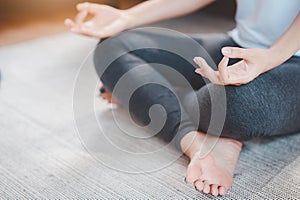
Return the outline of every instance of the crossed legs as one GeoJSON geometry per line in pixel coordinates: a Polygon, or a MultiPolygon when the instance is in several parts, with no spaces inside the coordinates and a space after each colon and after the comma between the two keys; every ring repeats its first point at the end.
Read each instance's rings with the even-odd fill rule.
{"type": "MultiPolygon", "coordinates": [[[[291,85],[291,76],[300,75],[299,65],[300,59],[293,58],[282,66],[262,75],[252,82],[242,87],[228,86],[224,87],[206,83],[202,78],[194,73],[194,66],[183,58],[164,50],[149,48],[131,51],[120,56],[105,69],[102,64],[105,56],[104,51],[113,53],[116,48],[130,49],[131,45],[139,43],[156,42],[156,38],[165,38],[177,42],[182,39],[160,34],[153,35],[141,32],[126,34],[125,41],[122,35],[112,39],[111,49],[104,49],[99,46],[95,52],[95,64],[98,74],[105,86],[106,90],[102,95],[108,98],[112,98],[108,91],[113,91],[118,82],[125,73],[128,78],[122,83],[124,87],[121,93],[114,93],[114,98],[144,124],[148,124],[150,120],[148,112],[152,105],[159,104],[166,110],[166,120],[163,129],[157,134],[167,141],[175,140],[176,146],[191,159],[186,174],[186,181],[195,185],[195,189],[215,195],[224,195],[233,182],[233,175],[243,141],[259,136],[268,136],[292,133],[300,130],[296,122],[299,117],[300,111],[297,99],[299,94],[292,96],[300,85],[296,81],[291,85]],[[158,63],[166,65],[179,72],[187,79],[191,86],[190,91],[174,78],[153,63],[158,63]],[[126,105],[126,88],[128,86],[140,86],[130,97],[129,105],[126,105]],[[185,92],[178,99],[177,91],[173,88],[179,88],[185,92]],[[286,100],[290,104],[282,104],[286,100]],[[148,84],[152,82],[161,84],[148,84]],[[220,120],[222,125],[220,130],[220,120]],[[148,83],[143,85],[140,83],[148,83]]],[[[205,48],[216,64],[221,59],[220,50],[223,46],[237,46],[228,36],[222,34],[193,38],[205,48]]]]}

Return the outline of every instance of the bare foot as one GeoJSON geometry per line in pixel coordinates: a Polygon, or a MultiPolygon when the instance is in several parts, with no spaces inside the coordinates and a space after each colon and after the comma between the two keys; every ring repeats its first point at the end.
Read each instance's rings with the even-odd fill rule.
{"type": "Polygon", "coordinates": [[[100,96],[104,99],[108,101],[109,103],[118,104],[119,104],[117,100],[112,96],[111,92],[110,92],[102,85],[100,88],[100,92],[99,96],[100,96]]]}
{"type": "Polygon", "coordinates": [[[185,154],[190,158],[190,162],[187,169],[186,178],[186,182],[194,184],[196,190],[201,191],[207,194],[211,194],[215,196],[221,195],[225,195],[227,191],[232,185],[234,172],[238,158],[242,148],[242,143],[238,141],[233,139],[223,138],[218,138],[211,136],[207,136],[203,133],[199,132],[191,132],[185,136],[181,141],[181,146],[184,151],[185,149],[185,154]]]}

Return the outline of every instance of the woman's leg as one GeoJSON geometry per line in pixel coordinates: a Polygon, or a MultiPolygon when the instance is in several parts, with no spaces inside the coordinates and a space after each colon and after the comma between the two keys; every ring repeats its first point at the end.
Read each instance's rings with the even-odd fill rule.
{"type": "MultiPolygon", "coordinates": [[[[253,81],[245,85],[239,86],[225,86],[226,96],[226,103],[219,100],[224,98],[221,92],[225,87],[212,84],[208,84],[197,91],[197,97],[187,94],[183,101],[184,107],[188,113],[196,109],[199,111],[202,118],[211,118],[212,96],[214,103],[226,108],[226,115],[221,136],[235,139],[243,141],[251,139],[255,137],[283,135],[293,133],[300,131],[300,124],[298,123],[300,115],[300,83],[298,79],[300,75],[300,57],[292,57],[282,65],[261,75],[253,81]],[[194,106],[198,103],[199,107],[194,106]]],[[[213,130],[213,124],[206,120],[201,120],[199,124],[198,130],[213,135],[218,134],[213,132],[207,132],[210,125],[213,130]]],[[[191,119],[195,120],[192,115],[191,119]]]]}
{"type": "MultiPolygon", "coordinates": [[[[168,52],[161,49],[146,49],[131,52],[131,54],[143,59],[143,62],[152,63],[159,63],[168,66],[182,74],[191,85],[193,90],[197,90],[206,84],[204,79],[194,72],[196,66],[193,62],[193,56],[203,56],[211,66],[216,69],[217,65],[222,60],[221,48],[225,46],[238,46],[226,33],[206,34],[200,34],[188,35],[189,39],[178,34],[170,33],[172,34],[160,33],[153,33],[138,31],[122,36],[118,40],[122,40],[123,45],[111,45],[114,47],[128,49],[128,45],[134,46],[134,44],[142,44],[146,41],[148,42],[143,46],[147,47],[147,43],[158,43],[165,40],[165,42],[159,46],[170,45],[166,43],[172,43],[176,45],[171,45],[174,49],[181,48],[185,51],[188,58],[183,58],[182,55],[176,55],[177,51],[168,52]],[[196,44],[190,44],[192,39],[196,44]],[[133,39],[135,41],[129,41],[133,39]]],[[[154,68],[173,86],[177,88],[183,88],[183,93],[187,93],[187,89],[184,84],[181,83],[176,76],[173,76],[160,67],[154,68]]],[[[110,102],[119,103],[103,85],[99,94],[110,102]]],[[[98,63],[97,69],[99,75],[99,69],[104,67],[98,63]]],[[[237,59],[230,60],[231,64],[237,61],[237,59]]],[[[100,64],[100,59],[104,56],[98,56],[100,64]]]]}
{"type": "MultiPolygon", "coordinates": [[[[134,51],[130,51],[132,45],[139,43],[156,43],[157,35],[153,37],[147,33],[131,33],[129,35],[112,39],[112,44],[108,45],[108,48],[98,47],[95,52],[95,64],[98,75],[109,91],[114,91],[117,84],[125,74],[127,77],[126,81],[122,83],[124,91],[120,90],[113,94],[123,106],[127,109],[137,118],[145,124],[149,123],[150,119],[148,113],[149,109],[152,105],[159,104],[163,106],[166,112],[166,116],[167,120],[163,129],[159,134],[166,140],[169,141],[176,136],[175,140],[180,149],[179,144],[183,136],[189,133],[196,133],[196,125],[192,123],[190,116],[186,113],[178,99],[172,87],[184,87],[181,82],[171,76],[159,67],[152,63],[158,63],[166,65],[179,72],[190,82],[191,88],[196,89],[203,87],[205,83],[201,77],[194,73],[194,66],[178,55],[159,49],[148,48],[134,51]],[[107,52],[115,53],[119,51],[120,49],[129,52],[120,56],[116,59],[107,67],[102,62],[106,60],[107,52]],[[138,88],[130,98],[130,104],[126,105],[127,92],[126,87],[138,86],[142,83],[153,82],[152,84],[146,84],[138,88]],[[139,66],[145,66],[140,69],[139,66]],[[169,87],[161,86],[165,85],[169,87]]],[[[202,56],[212,62],[211,65],[215,65],[222,57],[220,50],[224,45],[237,46],[229,37],[224,34],[201,37],[195,37],[197,43],[201,44],[210,55],[212,55],[212,59],[206,57],[209,54],[202,54],[203,50],[193,49],[191,54],[187,56],[191,63],[194,56],[202,56]]],[[[221,168],[217,168],[212,170],[210,168],[211,163],[205,162],[202,164],[207,164],[206,168],[217,176],[215,179],[210,178],[209,173],[205,174],[209,190],[207,193],[219,194],[223,194],[227,191],[225,187],[218,187],[231,185],[232,179],[232,175],[221,168]],[[214,188],[213,192],[210,188],[214,188]]],[[[175,43],[183,43],[177,48],[182,48],[186,51],[191,50],[184,46],[185,41],[181,38],[167,35],[159,35],[159,39],[166,40],[168,44],[175,43]]],[[[228,152],[233,152],[234,157],[237,158],[239,153],[234,149],[228,147],[228,152]]],[[[231,160],[226,164],[234,166],[236,161],[231,160]]],[[[193,117],[198,114],[193,115],[194,111],[189,111],[193,117]]],[[[237,143],[237,147],[240,151],[241,145],[237,143]]],[[[200,165],[193,170],[200,170],[200,165]]],[[[193,156],[187,154],[192,160],[193,156]]],[[[211,156],[206,157],[211,159],[211,156]]]]}
{"type": "MultiPolygon", "coordinates": [[[[299,90],[300,86],[298,79],[300,75],[300,57],[293,57],[285,63],[274,69],[261,75],[249,84],[238,87],[234,86],[225,86],[227,103],[217,100],[225,98],[222,95],[223,86],[209,84],[197,91],[197,98],[191,95],[186,95],[183,104],[187,112],[198,110],[200,114],[199,132],[186,134],[181,141],[182,148],[187,149],[186,153],[192,160],[187,172],[187,177],[188,181],[192,182],[196,181],[197,187],[201,190],[208,187],[204,180],[210,180],[211,182],[226,181],[230,180],[229,176],[233,174],[235,166],[242,145],[238,141],[248,140],[256,137],[282,135],[300,132],[300,126],[299,122],[300,114],[300,94],[299,90]],[[212,102],[226,109],[224,124],[219,141],[215,147],[210,153],[210,157],[199,158],[200,148],[204,146],[203,142],[204,132],[213,135],[219,134],[210,130],[215,130],[214,126],[218,126],[213,123],[212,114],[212,102]],[[223,180],[213,175],[227,170],[228,177],[223,177],[223,180]],[[193,144],[189,146],[190,139],[195,136],[196,138],[193,144]],[[210,169],[205,168],[210,164],[210,169]],[[197,102],[199,107],[195,106],[197,102]]],[[[206,145],[210,143],[209,138],[206,145]]]]}
{"type": "MultiPolygon", "coordinates": [[[[99,44],[95,51],[94,58],[96,70],[101,80],[108,91],[113,92],[114,96],[122,105],[126,109],[136,118],[147,126],[152,121],[162,121],[166,120],[162,130],[157,134],[167,141],[171,141],[176,135],[181,135],[197,129],[192,123],[188,116],[182,107],[170,83],[171,79],[168,79],[159,72],[159,66],[152,63],[157,63],[171,66],[190,65],[187,61],[179,57],[174,56],[172,53],[158,49],[148,48],[163,37],[169,37],[166,35],[155,34],[154,36],[142,31],[140,32],[126,32],[114,38],[109,39],[99,44]],[[156,110],[155,115],[150,118],[149,111],[152,106],[158,104],[164,108],[156,110]],[[113,62],[106,66],[105,61],[114,56],[113,62]],[[118,83],[118,87],[123,87],[122,92],[114,90],[118,83]],[[142,49],[135,46],[137,44],[142,44],[146,47],[142,49]],[[131,96],[129,87],[136,89],[131,96]],[[128,95],[130,95],[130,100],[128,105],[128,95]]],[[[199,77],[198,81],[199,85],[204,84],[203,80],[199,77]]],[[[179,142],[175,137],[175,142],[180,149],[179,142]]],[[[152,127],[155,131],[157,128],[155,122],[152,127]]],[[[194,67],[190,66],[190,73],[192,73],[194,67]]]]}
{"type": "MultiPolygon", "coordinates": [[[[127,78],[123,80],[124,91],[120,92],[114,93],[116,99],[138,119],[145,124],[149,124],[151,120],[148,113],[151,106],[158,104],[165,108],[166,116],[159,110],[156,117],[166,117],[166,122],[163,128],[158,134],[167,141],[171,141],[177,134],[175,141],[176,145],[180,150],[179,142],[182,136],[191,131],[195,131],[197,128],[192,122],[179,101],[172,87],[186,87],[186,84],[174,75],[174,71],[179,72],[190,85],[190,89],[198,89],[205,85],[204,80],[194,72],[195,66],[192,61],[193,57],[204,52],[198,47],[200,43],[208,52],[215,51],[217,45],[211,45],[212,42],[218,44],[219,49],[226,44],[232,44],[232,40],[225,34],[219,34],[212,37],[210,36],[198,37],[194,37],[196,41],[195,44],[189,44],[191,39],[175,34],[169,34],[157,32],[131,31],[126,32],[114,38],[104,41],[109,45],[104,45],[100,44],[96,49],[94,57],[96,69],[98,74],[105,86],[109,91],[113,91],[116,85],[126,73],[127,78]],[[163,49],[148,48],[150,46],[154,46],[159,43],[174,44],[179,44],[176,47],[182,50],[189,58],[189,60],[173,52],[167,51],[163,49]],[[126,96],[131,91],[127,91],[129,84],[131,87],[140,86],[130,97],[129,105],[125,105],[128,97],[126,96]],[[104,64],[108,56],[113,56],[114,52],[117,58],[108,66],[104,64]],[[157,63],[165,65],[174,70],[170,72],[161,66],[156,66],[157,63]],[[145,48],[140,49],[140,46],[135,46],[138,44],[143,44],[145,48]],[[124,54],[120,53],[121,56],[117,56],[118,52],[128,52],[124,54]],[[192,51],[192,55],[188,54],[192,51]],[[210,40],[211,42],[205,42],[210,40]]],[[[221,59],[219,55],[212,59],[221,59]]],[[[159,47],[163,44],[158,44],[159,47]]],[[[201,55],[207,57],[208,55],[201,55]]]]}

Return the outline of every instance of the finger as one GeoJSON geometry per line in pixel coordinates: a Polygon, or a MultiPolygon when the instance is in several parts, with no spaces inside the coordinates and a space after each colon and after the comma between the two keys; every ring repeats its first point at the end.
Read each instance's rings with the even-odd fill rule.
{"type": "Polygon", "coordinates": [[[95,35],[95,33],[91,30],[87,29],[82,26],[80,27],[76,27],[76,26],[72,28],[69,30],[75,33],[87,36],[91,36],[94,37],[95,35]]]}
{"type": "Polygon", "coordinates": [[[196,72],[200,74],[202,73],[204,76],[205,77],[209,79],[212,83],[217,84],[222,84],[219,79],[218,72],[214,71],[206,62],[203,58],[199,57],[195,57],[194,60],[194,61],[198,66],[199,64],[200,69],[196,69],[196,72]]]}
{"type": "Polygon", "coordinates": [[[81,11],[76,15],[75,22],[78,26],[79,25],[83,23],[85,19],[88,14],[88,12],[86,11],[81,11]]]}
{"type": "Polygon", "coordinates": [[[83,11],[83,10],[88,12],[89,13],[93,14],[97,13],[98,9],[100,5],[98,4],[91,3],[87,2],[78,4],[77,5],[76,7],[78,11],[83,11]]]}
{"type": "Polygon", "coordinates": [[[222,85],[224,84],[220,81],[219,77],[218,73],[219,75],[219,72],[215,71],[210,72],[209,74],[206,72],[200,69],[196,69],[195,72],[208,79],[209,79],[210,82],[215,84],[222,85]]]}
{"type": "Polygon", "coordinates": [[[225,47],[223,48],[222,49],[222,54],[227,57],[232,58],[236,58],[247,59],[249,56],[249,49],[240,48],[236,47],[225,47]]]}
{"type": "Polygon", "coordinates": [[[89,10],[87,9],[91,6],[89,2],[83,2],[85,3],[80,3],[76,5],[77,10],[80,11],[85,10],[89,10]]]}
{"type": "Polygon", "coordinates": [[[75,25],[74,21],[68,18],[66,19],[65,19],[64,23],[67,27],[71,28],[75,26],[75,25]]]}
{"type": "Polygon", "coordinates": [[[194,61],[200,68],[201,69],[205,70],[206,71],[213,71],[213,69],[209,66],[205,60],[206,59],[204,59],[200,57],[196,57],[195,56],[194,61]]]}
{"type": "Polygon", "coordinates": [[[200,69],[196,69],[195,72],[206,78],[207,78],[207,77],[204,72],[204,71],[200,69]]]}
{"type": "Polygon", "coordinates": [[[229,60],[229,58],[227,57],[223,57],[223,58],[219,64],[219,67],[218,65],[220,79],[224,84],[228,83],[228,79],[229,79],[227,68],[229,60]]]}
{"type": "Polygon", "coordinates": [[[206,78],[207,78],[207,77],[204,70],[203,71],[204,67],[202,67],[202,63],[200,59],[202,59],[197,57],[196,57],[192,60],[200,67],[196,69],[195,72],[206,78]]]}

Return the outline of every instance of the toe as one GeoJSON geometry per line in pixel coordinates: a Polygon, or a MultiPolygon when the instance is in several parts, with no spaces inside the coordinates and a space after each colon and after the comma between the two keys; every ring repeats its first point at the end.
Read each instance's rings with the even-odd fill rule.
{"type": "Polygon", "coordinates": [[[199,191],[203,191],[204,185],[204,183],[200,180],[196,180],[198,181],[195,181],[194,185],[197,190],[199,191]]]}
{"type": "Polygon", "coordinates": [[[224,195],[226,194],[227,190],[225,187],[221,186],[219,188],[219,194],[223,196],[224,195]]]}
{"type": "Polygon", "coordinates": [[[210,190],[210,186],[208,182],[206,181],[204,181],[204,185],[203,190],[204,193],[209,194],[210,190]]]}
{"type": "Polygon", "coordinates": [[[211,186],[211,194],[214,196],[218,196],[219,194],[218,185],[214,184],[212,185],[211,186]]]}

